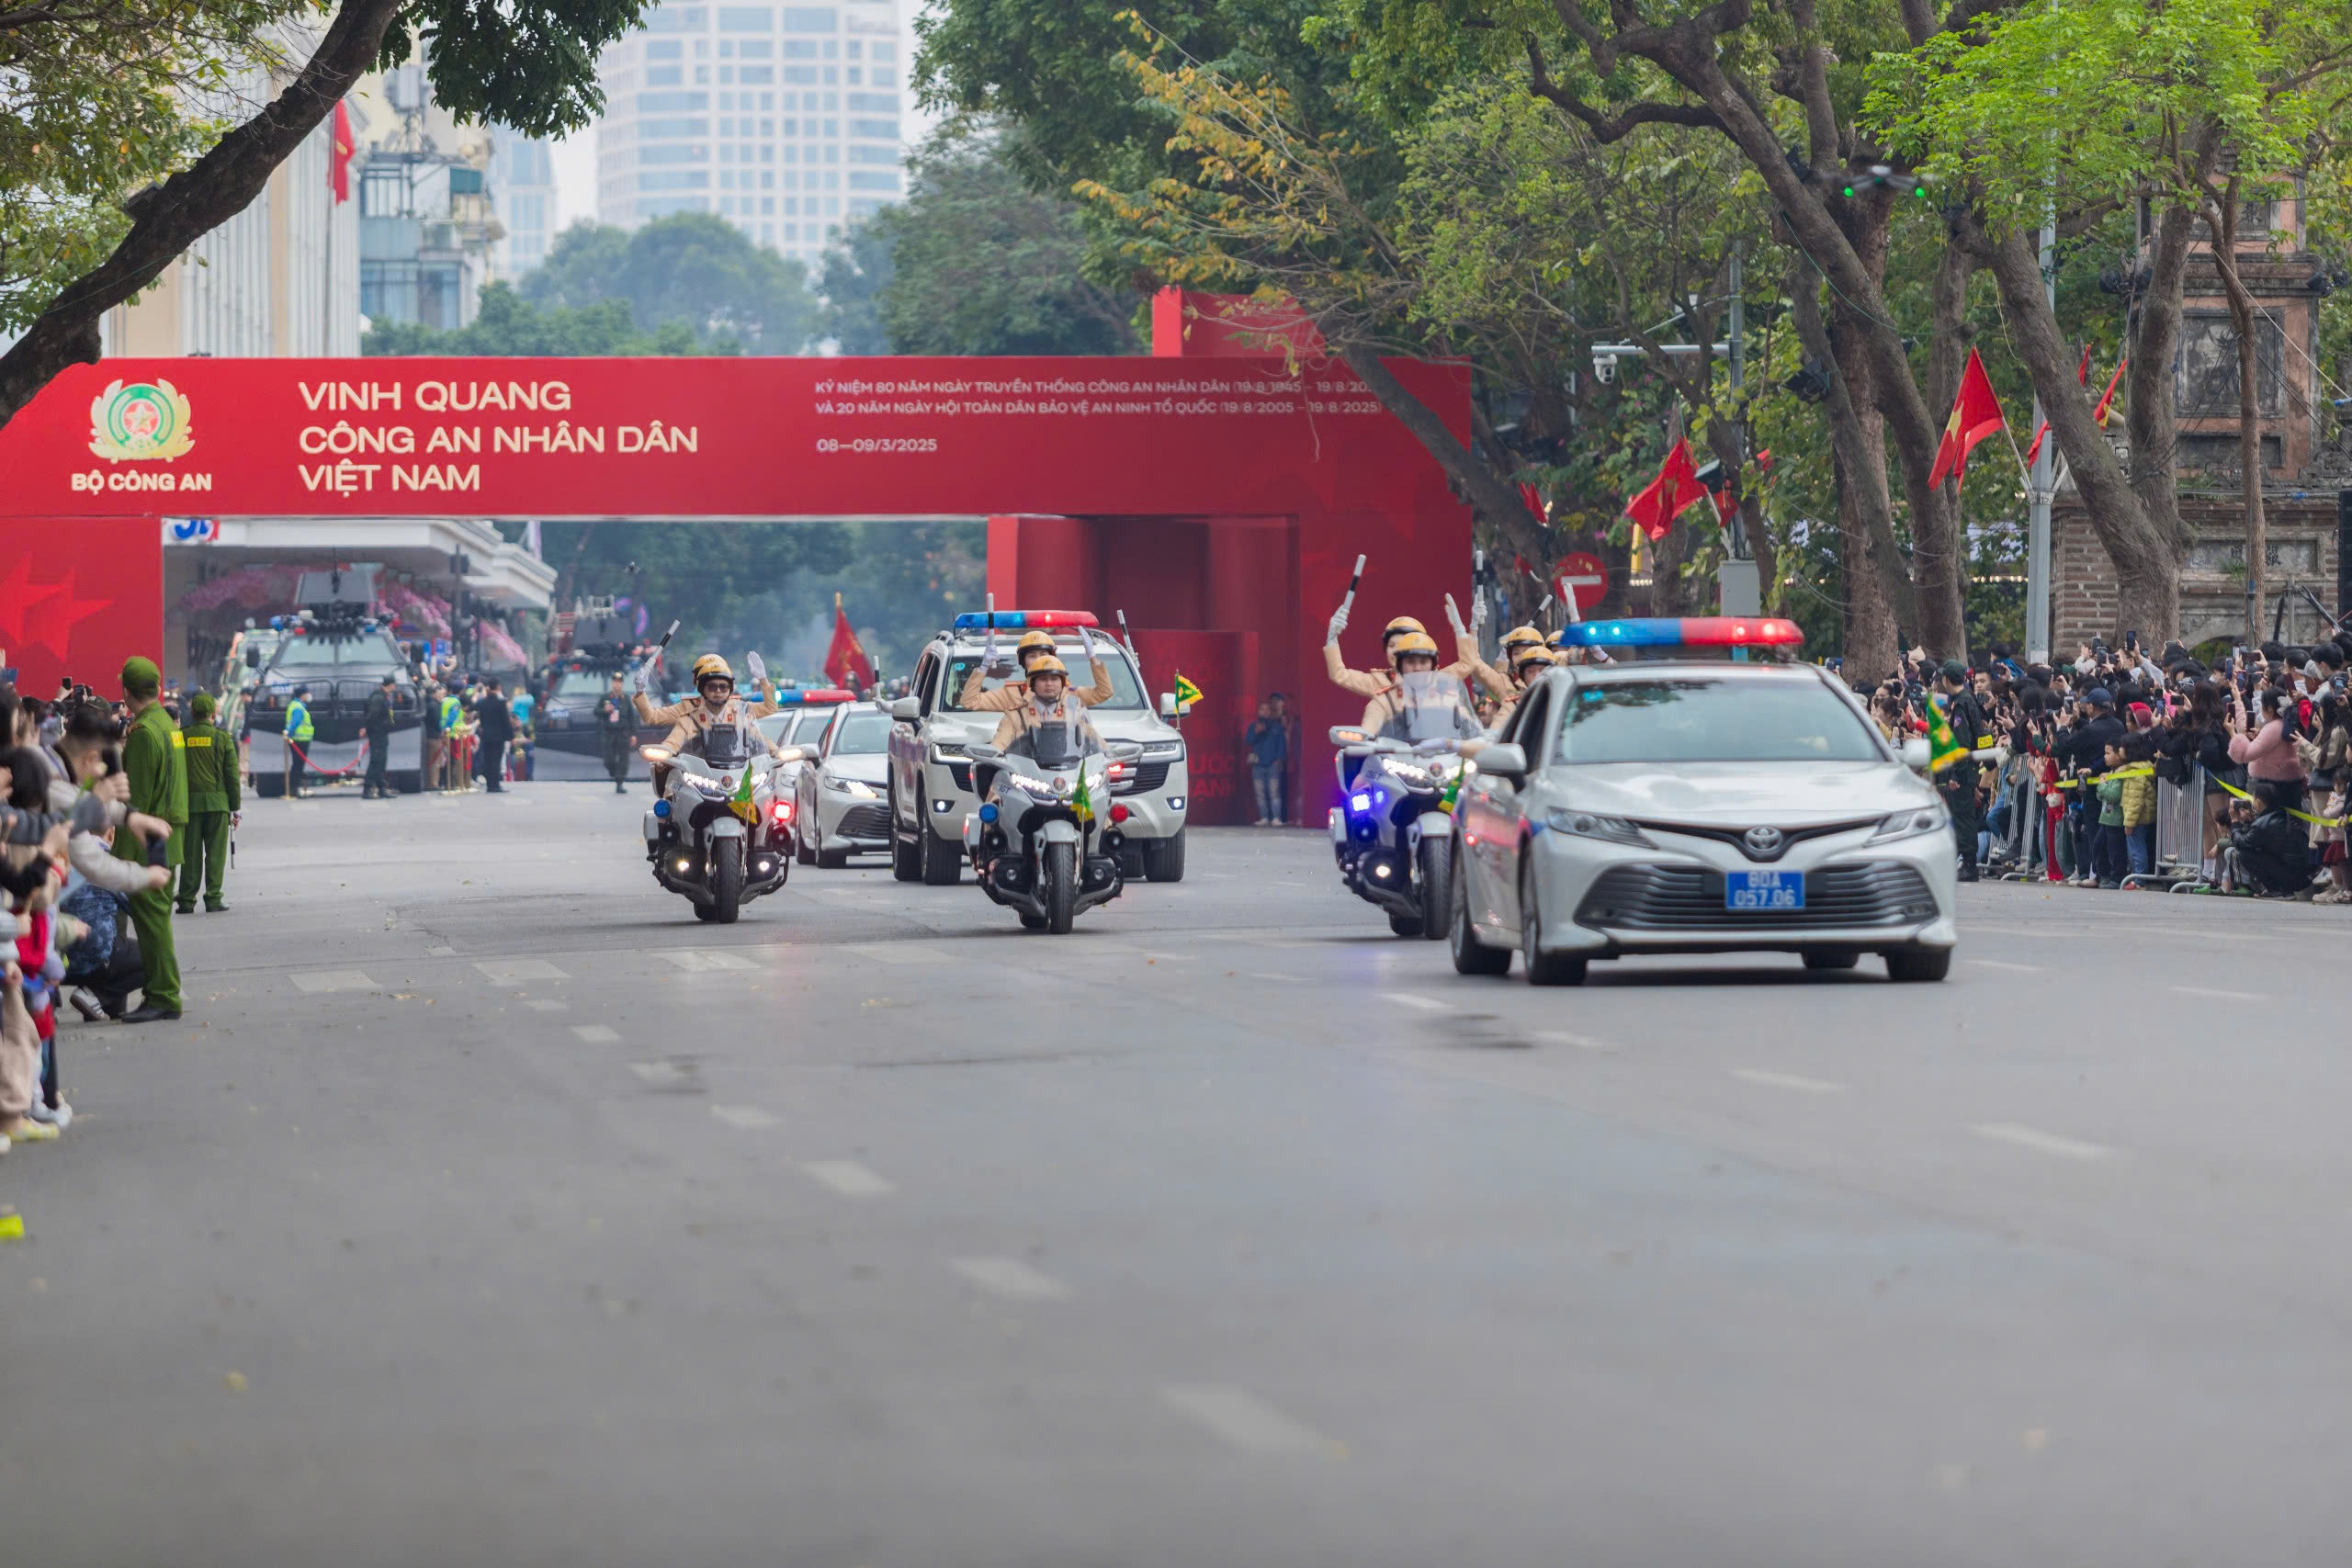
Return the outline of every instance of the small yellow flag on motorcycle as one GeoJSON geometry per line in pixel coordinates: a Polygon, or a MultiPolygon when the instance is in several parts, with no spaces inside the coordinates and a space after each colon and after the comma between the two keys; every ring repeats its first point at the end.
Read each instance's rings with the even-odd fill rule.
{"type": "Polygon", "coordinates": [[[1174,694],[1180,708],[1197,704],[1203,700],[1203,694],[1200,688],[1180,672],[1174,674],[1174,694]]]}
{"type": "Polygon", "coordinates": [[[1931,750],[1930,773],[1939,773],[1970,756],[1969,750],[1960,745],[1945,715],[1945,699],[1941,694],[1930,694],[1928,698],[1928,726],[1931,750]]]}
{"type": "Polygon", "coordinates": [[[753,773],[747,763],[736,791],[729,802],[731,811],[748,826],[757,826],[757,808],[753,797],[753,773]]]}

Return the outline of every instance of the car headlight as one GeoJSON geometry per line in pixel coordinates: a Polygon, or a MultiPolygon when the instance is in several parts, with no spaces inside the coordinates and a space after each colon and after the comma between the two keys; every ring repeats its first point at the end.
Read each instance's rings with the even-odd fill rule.
{"type": "Polygon", "coordinates": [[[1866,843],[1875,845],[1928,834],[1948,830],[1951,819],[1944,806],[1939,803],[1928,807],[1910,808],[1892,814],[1883,818],[1866,843]]]}
{"type": "Polygon", "coordinates": [[[868,784],[862,780],[828,778],[826,782],[827,787],[833,792],[859,798],[872,799],[876,797],[876,792],[868,784]]]}
{"type": "Polygon", "coordinates": [[[1182,742],[1156,742],[1144,745],[1139,761],[1181,761],[1185,756],[1184,748],[1182,742]]]}
{"type": "Polygon", "coordinates": [[[931,750],[931,761],[940,763],[966,758],[967,754],[966,747],[959,744],[934,742],[931,750]]]}
{"type": "Polygon", "coordinates": [[[1635,824],[1623,818],[1555,807],[1546,814],[1545,822],[1548,827],[1561,832],[1633,847],[1655,847],[1635,824]]]}

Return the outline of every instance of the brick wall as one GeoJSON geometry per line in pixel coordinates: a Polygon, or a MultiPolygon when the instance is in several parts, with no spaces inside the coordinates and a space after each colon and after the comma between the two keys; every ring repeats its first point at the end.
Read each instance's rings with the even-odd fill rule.
{"type": "MultiPolygon", "coordinates": [[[[2118,625],[2117,589],[2112,563],[2074,494],[2061,494],[2052,509],[2052,651],[2067,654],[2095,635],[2114,643],[2125,628],[2118,625]]],[[[2242,631],[2246,618],[2244,575],[2227,570],[2228,562],[2243,559],[2243,513],[2234,499],[2184,499],[2181,511],[2197,538],[2182,575],[2182,638],[2189,644],[2242,631]]],[[[2337,507],[2333,491],[2266,497],[2269,599],[2263,611],[2264,637],[2268,637],[2278,591],[2291,580],[2309,586],[2323,603],[2334,604],[2337,557],[2337,507]]],[[[2306,602],[2290,604],[2284,641],[2308,640],[2322,624],[2306,602]]]]}

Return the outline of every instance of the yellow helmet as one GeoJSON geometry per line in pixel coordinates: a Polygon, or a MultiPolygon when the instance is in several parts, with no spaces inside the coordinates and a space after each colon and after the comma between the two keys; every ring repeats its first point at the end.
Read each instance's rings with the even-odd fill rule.
{"type": "Polygon", "coordinates": [[[730,666],[722,657],[715,653],[707,653],[696,659],[692,667],[693,682],[698,687],[706,679],[721,678],[732,682],[734,679],[730,666]]]}
{"type": "Polygon", "coordinates": [[[1521,675],[1522,682],[1530,666],[1548,667],[1561,662],[1560,656],[1539,641],[1532,646],[1521,648],[1512,657],[1512,673],[1521,675]]]}
{"type": "Polygon", "coordinates": [[[1027,667],[1027,673],[1032,680],[1039,676],[1047,674],[1057,675],[1067,681],[1069,673],[1067,667],[1057,655],[1048,652],[1030,661],[1027,667]]]}
{"type": "Polygon", "coordinates": [[[1054,652],[1056,642],[1052,633],[1043,630],[1033,630],[1023,635],[1016,643],[1016,658],[1028,667],[1031,657],[1039,650],[1049,655],[1054,652]]]}
{"type": "Polygon", "coordinates": [[[1436,642],[1423,631],[1412,629],[1396,636],[1388,647],[1392,667],[1400,668],[1403,658],[1416,654],[1426,655],[1434,661],[1438,659],[1439,650],[1436,642]]]}
{"type": "Polygon", "coordinates": [[[1384,642],[1387,643],[1402,635],[1425,633],[1426,629],[1420,621],[1409,616],[1399,616],[1391,620],[1384,629],[1384,642]]]}
{"type": "Polygon", "coordinates": [[[1522,625],[1505,634],[1501,640],[1501,649],[1508,659],[1513,657],[1513,649],[1529,645],[1544,646],[1547,640],[1544,634],[1532,625],[1522,625]]]}

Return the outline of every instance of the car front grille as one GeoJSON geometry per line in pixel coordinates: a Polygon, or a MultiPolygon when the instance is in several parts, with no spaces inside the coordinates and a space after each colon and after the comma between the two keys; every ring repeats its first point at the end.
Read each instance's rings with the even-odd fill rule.
{"type": "Polygon", "coordinates": [[[889,831],[888,808],[884,805],[867,804],[852,807],[842,815],[837,831],[842,838],[886,840],[889,831]]]}
{"type": "Polygon", "coordinates": [[[972,790],[971,766],[968,761],[957,761],[947,764],[955,787],[959,793],[969,794],[972,790]]]}
{"type": "Polygon", "coordinates": [[[1620,865],[1604,873],[1587,893],[1575,916],[1577,924],[1623,930],[1691,931],[1734,931],[1900,926],[1935,918],[1936,903],[1917,869],[1897,862],[1871,862],[1818,867],[1805,873],[1806,908],[1789,910],[1733,911],[1724,907],[1725,876],[1721,871],[1683,865],[1620,865]]]}
{"type": "Polygon", "coordinates": [[[1114,785],[1112,794],[1119,795],[1153,793],[1165,787],[1171,765],[1169,761],[1135,762],[1131,776],[1114,785]]]}

